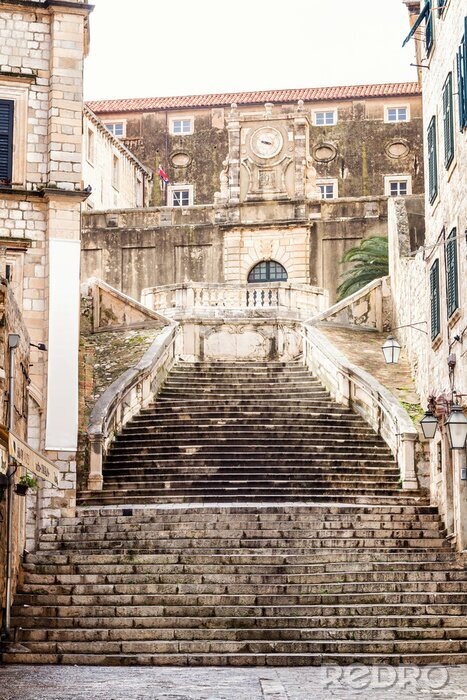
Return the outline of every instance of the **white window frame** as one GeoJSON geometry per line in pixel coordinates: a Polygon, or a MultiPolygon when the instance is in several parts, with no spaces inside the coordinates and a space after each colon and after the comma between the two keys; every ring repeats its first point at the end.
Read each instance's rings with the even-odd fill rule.
{"type": "Polygon", "coordinates": [[[191,115],[182,115],[170,117],[169,122],[169,131],[171,135],[180,136],[188,136],[194,134],[194,117],[191,115]],[[189,122],[189,131],[175,131],[175,122],[189,122]]]}
{"type": "Polygon", "coordinates": [[[411,118],[410,111],[410,104],[398,104],[396,105],[386,105],[384,112],[384,122],[389,124],[393,124],[410,122],[411,118]],[[389,120],[389,110],[399,110],[402,109],[406,109],[406,119],[401,119],[397,118],[396,120],[389,120]]]}
{"type": "Polygon", "coordinates": [[[112,180],[112,186],[115,190],[119,191],[120,187],[120,178],[121,174],[120,171],[121,165],[121,161],[118,155],[114,152],[112,152],[112,172],[111,176],[112,180]]]}
{"type": "Polygon", "coordinates": [[[106,128],[109,132],[111,134],[116,138],[121,139],[126,137],[126,121],[122,120],[110,120],[108,121],[103,121],[103,123],[106,128]],[[122,134],[120,135],[115,134],[113,130],[109,129],[110,126],[115,128],[115,125],[119,125],[121,124],[122,126],[122,134]]]}
{"type": "Polygon", "coordinates": [[[330,200],[338,198],[338,180],[334,178],[320,178],[316,180],[317,187],[324,186],[333,186],[333,197],[325,197],[322,193],[321,200],[330,200]]]}
{"type": "Polygon", "coordinates": [[[313,110],[312,115],[313,113],[313,126],[333,126],[337,124],[338,120],[338,112],[336,108],[330,109],[326,109],[322,108],[324,109],[313,110]],[[317,114],[325,114],[328,113],[333,113],[333,121],[331,125],[331,123],[317,124],[317,114]]]}
{"type": "Polygon", "coordinates": [[[8,81],[8,83],[0,83],[0,99],[9,100],[13,101],[13,153],[11,185],[15,186],[26,187],[27,171],[28,123],[28,114],[29,86],[24,84],[8,81]]]}
{"type": "Polygon", "coordinates": [[[168,206],[174,207],[174,206],[178,207],[183,208],[187,206],[193,206],[193,185],[175,183],[168,186],[168,206]],[[174,192],[188,191],[188,205],[174,205],[174,192]]]}
{"type": "Polygon", "coordinates": [[[406,196],[412,194],[412,175],[401,174],[399,175],[395,174],[397,175],[384,176],[384,192],[386,196],[396,196],[391,194],[391,183],[396,182],[407,182],[407,195],[396,195],[399,196],[406,196]]]}

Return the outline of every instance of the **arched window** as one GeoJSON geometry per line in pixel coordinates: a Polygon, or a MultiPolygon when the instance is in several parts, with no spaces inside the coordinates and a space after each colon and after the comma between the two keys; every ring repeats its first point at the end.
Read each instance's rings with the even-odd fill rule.
{"type": "Polygon", "coordinates": [[[255,265],[250,271],[248,278],[248,283],[286,282],[288,278],[287,270],[279,263],[275,261],[264,261],[255,265]]]}

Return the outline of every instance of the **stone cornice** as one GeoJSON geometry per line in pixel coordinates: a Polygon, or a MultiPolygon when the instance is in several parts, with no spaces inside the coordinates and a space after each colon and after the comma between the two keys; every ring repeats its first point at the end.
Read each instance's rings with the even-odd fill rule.
{"type": "Polygon", "coordinates": [[[0,200],[3,198],[19,198],[23,201],[26,201],[30,199],[43,199],[48,200],[61,197],[64,198],[77,199],[81,201],[85,201],[89,197],[91,193],[83,190],[69,190],[52,187],[46,187],[36,190],[30,190],[20,187],[0,185],[0,200]]]}
{"type": "Polygon", "coordinates": [[[29,0],[15,0],[13,3],[12,0],[0,0],[0,6],[11,6],[13,9],[19,6],[34,9],[62,8],[71,9],[75,11],[84,11],[87,13],[91,12],[94,8],[94,6],[90,4],[71,2],[64,0],[43,0],[39,1],[29,0]]]}

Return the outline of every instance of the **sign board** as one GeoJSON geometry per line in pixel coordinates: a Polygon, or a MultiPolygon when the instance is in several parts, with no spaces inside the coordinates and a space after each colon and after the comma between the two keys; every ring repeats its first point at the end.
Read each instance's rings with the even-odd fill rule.
{"type": "Polygon", "coordinates": [[[36,451],[10,431],[9,438],[9,450],[11,458],[37,476],[49,482],[55,486],[58,486],[60,479],[60,471],[52,462],[36,451]]]}
{"type": "Polygon", "coordinates": [[[8,470],[8,452],[7,448],[0,444],[0,474],[6,475],[8,470]]]}

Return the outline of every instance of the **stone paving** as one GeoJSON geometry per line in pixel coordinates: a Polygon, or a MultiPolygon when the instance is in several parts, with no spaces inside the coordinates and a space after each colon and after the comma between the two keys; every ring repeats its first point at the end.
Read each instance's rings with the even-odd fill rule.
{"type": "Polygon", "coordinates": [[[48,666],[0,666],[0,700],[307,700],[361,698],[375,700],[411,700],[415,698],[448,698],[452,700],[467,697],[467,666],[401,667],[341,667],[265,669],[241,668],[156,668],[152,669],[130,668],[48,666]]]}

